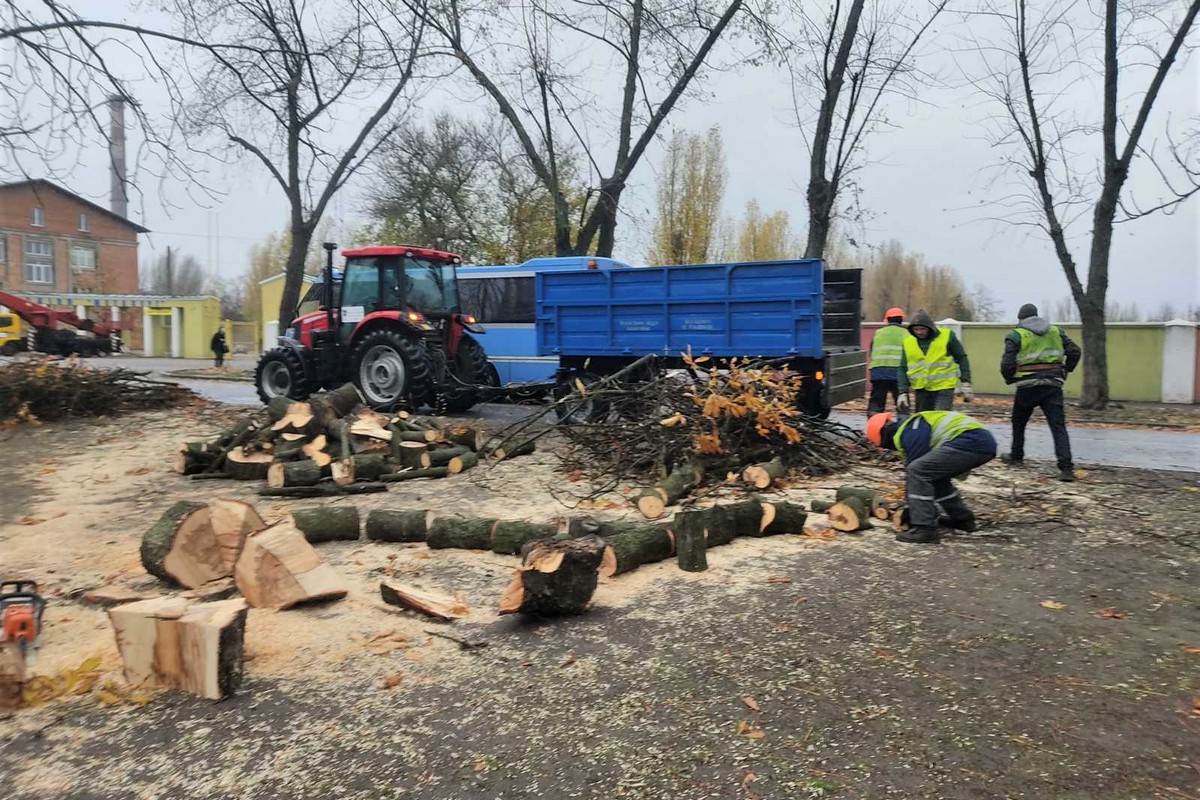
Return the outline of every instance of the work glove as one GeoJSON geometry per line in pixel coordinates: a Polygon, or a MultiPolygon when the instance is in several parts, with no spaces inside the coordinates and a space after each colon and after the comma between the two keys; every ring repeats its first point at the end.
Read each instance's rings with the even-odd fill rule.
{"type": "Polygon", "coordinates": [[[908,395],[906,394],[898,398],[896,408],[897,414],[902,415],[909,415],[910,407],[908,395]]]}
{"type": "Polygon", "coordinates": [[[956,394],[961,397],[964,403],[968,403],[972,402],[974,395],[972,385],[968,382],[961,382],[957,388],[956,394]]]}

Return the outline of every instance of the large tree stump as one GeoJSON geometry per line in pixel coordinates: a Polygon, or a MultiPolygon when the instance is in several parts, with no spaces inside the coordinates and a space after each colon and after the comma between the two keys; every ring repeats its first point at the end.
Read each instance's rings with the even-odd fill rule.
{"type": "Polygon", "coordinates": [[[774,481],[786,476],[787,469],[781,458],[777,457],[770,461],[753,465],[746,467],[742,474],[743,481],[757,489],[765,489],[770,487],[774,481]]]}
{"type": "Polygon", "coordinates": [[[466,615],[471,611],[468,607],[454,597],[417,589],[386,580],[380,583],[381,599],[388,604],[417,611],[440,621],[453,621],[466,615]]]}
{"type": "Polygon", "coordinates": [[[171,584],[194,588],[229,574],[223,550],[214,533],[208,505],[191,501],[179,501],[170,507],[162,516],[143,536],[140,549],[141,562],[148,573],[171,584]]]}
{"type": "Polygon", "coordinates": [[[423,510],[391,510],[375,509],[368,513],[365,526],[366,535],[369,540],[391,542],[424,542],[427,538],[429,513],[423,510]]]}
{"type": "Polygon", "coordinates": [[[787,534],[798,534],[802,532],[807,518],[803,505],[782,501],[773,503],[769,502],[761,502],[761,508],[762,512],[759,535],[764,536],[787,534]]]}
{"type": "Polygon", "coordinates": [[[176,688],[210,699],[223,699],[238,689],[243,677],[243,639],[247,608],[246,602],[239,598],[201,604],[178,596],[144,600],[115,607],[108,611],[124,667],[125,680],[131,684],[176,688]]]}
{"type": "Polygon", "coordinates": [[[427,545],[433,549],[455,548],[479,550],[491,550],[491,532],[497,520],[460,517],[437,517],[429,527],[427,534],[427,545]]]}
{"type": "Polygon", "coordinates": [[[605,540],[595,536],[556,542],[537,542],[530,545],[523,558],[523,562],[501,600],[499,614],[518,613],[542,616],[555,616],[581,613],[587,609],[598,583],[598,572],[606,547],[605,540]]]}
{"type": "Polygon", "coordinates": [[[674,536],[661,525],[632,523],[625,525],[609,527],[610,533],[602,534],[607,544],[607,550],[601,572],[602,576],[609,577],[629,572],[645,564],[666,560],[674,554],[674,536]]]}
{"type": "Polygon", "coordinates": [[[234,576],[238,589],[253,607],[273,607],[283,609],[308,601],[342,598],[347,594],[347,589],[333,569],[323,562],[320,556],[291,521],[283,521],[248,536],[234,571],[234,576]]]}
{"type": "Polygon", "coordinates": [[[549,524],[544,524],[516,521],[499,521],[494,525],[491,536],[491,549],[498,554],[507,554],[511,555],[520,553],[524,545],[530,542],[541,540],[551,540],[557,537],[557,526],[549,524]]]}
{"type": "Polygon", "coordinates": [[[656,519],[662,516],[667,506],[675,503],[702,482],[704,473],[703,464],[695,459],[689,459],[679,465],[664,479],[654,486],[643,490],[635,497],[636,505],[646,519],[656,519]]]}
{"type": "Polygon", "coordinates": [[[359,512],[355,506],[318,506],[291,511],[295,526],[304,536],[307,541],[314,544],[331,541],[351,541],[359,539],[359,512]]]}
{"type": "Polygon", "coordinates": [[[275,488],[291,486],[313,486],[320,482],[322,475],[321,467],[311,460],[286,463],[282,462],[277,462],[270,465],[267,475],[268,486],[275,488]]]}

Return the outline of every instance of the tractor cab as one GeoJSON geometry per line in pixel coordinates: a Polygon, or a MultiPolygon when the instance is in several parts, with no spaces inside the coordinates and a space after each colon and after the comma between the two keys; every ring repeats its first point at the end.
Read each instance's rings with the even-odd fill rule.
{"type": "Polygon", "coordinates": [[[326,244],[327,260],[322,281],[309,288],[300,309],[318,307],[295,318],[278,347],[264,355],[259,368],[259,394],[265,401],[282,394],[293,398],[352,379],[371,407],[388,410],[404,405],[414,407],[426,403],[440,410],[464,410],[477,402],[481,386],[490,374],[485,354],[474,336],[484,332],[473,318],[459,313],[456,268],[461,259],[452,253],[410,246],[375,246],[344,250],[345,263],[339,279],[333,267],[333,245],[326,244]]]}

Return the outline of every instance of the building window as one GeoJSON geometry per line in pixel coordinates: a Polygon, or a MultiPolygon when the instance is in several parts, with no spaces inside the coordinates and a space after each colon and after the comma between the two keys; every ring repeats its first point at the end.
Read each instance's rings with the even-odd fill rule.
{"type": "Polygon", "coordinates": [[[34,227],[44,227],[45,223],[44,218],[44,209],[40,207],[32,207],[32,217],[31,222],[34,227]]]}
{"type": "Polygon", "coordinates": [[[79,213],[78,230],[84,232],[90,232],[90,221],[88,215],[85,213],[79,213]]]}
{"type": "Polygon", "coordinates": [[[94,247],[76,244],[72,245],[70,253],[71,268],[74,270],[94,270],[96,267],[96,251],[94,247]]]}
{"type": "Polygon", "coordinates": [[[29,238],[25,243],[25,279],[27,283],[38,283],[51,284],[54,280],[53,251],[53,243],[49,240],[29,238]]]}

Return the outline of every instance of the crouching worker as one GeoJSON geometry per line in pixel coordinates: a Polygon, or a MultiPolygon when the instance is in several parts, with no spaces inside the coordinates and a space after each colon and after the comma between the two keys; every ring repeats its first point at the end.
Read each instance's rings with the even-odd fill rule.
{"type": "Polygon", "coordinates": [[[981,423],[964,414],[951,411],[926,411],[898,417],[890,413],[875,414],[867,422],[866,435],[873,444],[898,451],[906,460],[906,489],[911,528],[896,534],[897,541],[913,543],[936,543],[940,538],[937,525],[965,531],[975,531],[977,527],[974,515],[968,508],[950,480],[994,459],[998,449],[994,437],[981,423]],[[938,517],[939,504],[945,515],[938,517]]]}

